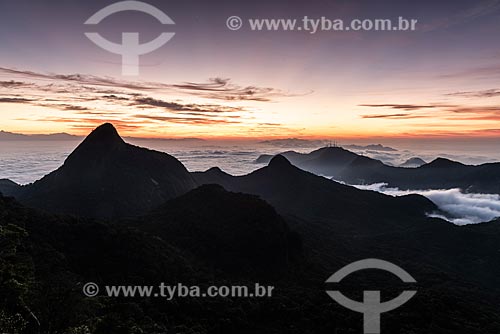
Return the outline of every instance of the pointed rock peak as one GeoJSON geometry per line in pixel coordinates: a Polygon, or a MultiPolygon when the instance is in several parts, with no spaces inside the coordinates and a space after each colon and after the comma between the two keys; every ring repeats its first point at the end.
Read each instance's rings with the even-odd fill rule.
{"type": "Polygon", "coordinates": [[[92,131],[85,139],[80,145],[79,148],[89,147],[112,148],[116,148],[126,143],[123,140],[119,135],[117,131],[113,125],[109,123],[106,123],[101,125],[92,131]]]}
{"type": "Polygon", "coordinates": [[[427,162],[422,159],[418,157],[414,157],[410,158],[403,163],[398,166],[402,167],[418,167],[427,164],[427,162]]]}
{"type": "Polygon", "coordinates": [[[274,156],[269,163],[268,167],[278,167],[278,168],[282,167],[291,166],[291,164],[289,160],[287,158],[280,154],[274,156]]]}
{"type": "Polygon", "coordinates": [[[87,137],[84,141],[96,141],[102,144],[117,143],[115,142],[125,143],[119,135],[115,127],[110,123],[106,123],[101,125],[92,131],[87,137]]]}
{"type": "Polygon", "coordinates": [[[118,150],[126,146],[126,144],[120,136],[112,124],[106,123],[93,130],[77,148],[71,153],[66,162],[70,162],[74,160],[87,159],[97,156],[104,155],[114,150],[118,150]]]}
{"type": "Polygon", "coordinates": [[[209,175],[212,177],[220,178],[221,177],[232,177],[232,175],[231,175],[226,172],[222,170],[218,167],[212,167],[204,172],[203,172],[204,174],[209,175]]]}

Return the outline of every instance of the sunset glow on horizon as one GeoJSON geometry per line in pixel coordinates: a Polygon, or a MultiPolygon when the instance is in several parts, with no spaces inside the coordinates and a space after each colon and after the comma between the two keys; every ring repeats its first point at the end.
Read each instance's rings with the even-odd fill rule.
{"type": "MultiPolygon", "coordinates": [[[[28,134],[68,133],[83,136],[102,123],[110,122],[125,136],[156,138],[259,139],[282,138],[330,139],[367,138],[497,138],[500,134],[500,42],[496,33],[500,25],[499,1],[456,1],[437,4],[429,2],[386,1],[382,7],[363,0],[363,5],[340,1],[306,8],[298,2],[288,5],[267,3],[231,4],[223,1],[211,3],[209,9],[203,1],[172,4],[159,1],[149,2],[168,13],[176,23],[173,29],[177,35],[161,49],[141,57],[141,73],[139,77],[121,77],[119,57],[97,47],[84,36],[86,19],[111,1],[90,1],[86,4],[60,1],[41,5],[22,0],[0,3],[0,13],[10,13],[2,21],[0,59],[0,130],[28,134]],[[230,31],[225,26],[225,18],[232,14],[244,17],[320,17],[328,14],[333,18],[377,17],[390,18],[401,16],[418,19],[417,31],[399,32],[319,32],[315,34],[293,31],[230,31]],[[203,11],[203,16],[190,15],[203,11]]],[[[98,29],[110,40],[119,40],[122,31],[137,30],[145,41],[153,39],[162,28],[141,13],[119,13],[106,19],[98,29]]]]}

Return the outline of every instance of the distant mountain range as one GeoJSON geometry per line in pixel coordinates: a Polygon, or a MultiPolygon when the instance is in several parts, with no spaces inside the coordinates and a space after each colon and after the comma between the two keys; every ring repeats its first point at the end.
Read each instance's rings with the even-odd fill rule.
{"type": "Polygon", "coordinates": [[[428,163],[422,159],[418,157],[414,157],[407,160],[403,163],[399,165],[399,167],[412,168],[416,168],[426,164],[428,163]]]}
{"type": "MultiPolygon", "coordinates": [[[[66,133],[42,134],[29,134],[31,135],[9,132],[0,130],[0,141],[71,141],[80,140],[84,138],[83,136],[79,136],[73,135],[66,133]]],[[[199,142],[204,140],[200,138],[153,138],[131,137],[123,137],[126,139],[138,141],[164,141],[199,142]]]]}
{"type": "Polygon", "coordinates": [[[295,138],[288,138],[284,139],[278,139],[264,140],[257,143],[262,144],[280,147],[286,147],[307,148],[311,148],[326,145],[330,142],[327,140],[311,140],[295,138]]]}
{"type": "MultiPolygon", "coordinates": [[[[341,175],[366,165],[383,170],[389,166],[337,147],[329,147],[306,154],[290,152],[272,157],[267,165],[247,175],[232,176],[215,167],[204,172],[190,173],[172,156],[125,143],[111,124],[104,124],[93,131],[70,155],[61,167],[33,184],[21,187],[7,180],[0,181],[0,191],[15,198],[0,197],[0,324],[15,325],[16,314],[21,317],[25,333],[47,332],[107,334],[139,332],[152,333],[347,333],[362,332],[362,316],[338,306],[325,293],[325,279],[345,265],[364,258],[379,258],[398,264],[418,280],[417,297],[382,320],[382,333],[495,333],[500,332],[500,284],[500,226],[498,221],[466,226],[457,226],[427,215],[439,209],[430,200],[418,195],[394,197],[371,191],[360,190],[311,173],[293,165],[291,161],[311,169],[333,171],[341,175]],[[102,284],[155,285],[161,282],[201,285],[242,285],[258,282],[276,286],[277,292],[272,298],[181,298],[170,301],[160,298],[84,298],[80,290],[83,282],[102,284]]],[[[399,285],[390,279],[367,275],[343,288],[357,296],[364,290],[376,287],[389,294],[400,293],[399,285]]],[[[440,159],[418,168],[394,168],[398,170],[442,170],[450,175],[467,166],[440,159]]],[[[20,327],[9,327],[10,332],[21,332],[20,327]]]]}
{"type": "MultiPolygon", "coordinates": [[[[479,165],[467,165],[444,158],[438,158],[429,163],[422,164],[423,160],[419,159],[411,159],[400,167],[389,166],[378,160],[357,154],[340,147],[325,147],[306,154],[292,151],[280,153],[295,165],[302,169],[318,174],[331,177],[335,180],[341,181],[351,184],[363,184],[386,183],[391,187],[397,187],[404,190],[441,189],[460,188],[467,192],[490,193],[500,194],[500,163],[490,163],[479,165]],[[407,168],[413,166],[417,168],[407,168]]],[[[266,163],[273,158],[269,155],[261,155],[255,162],[266,163]]]]}
{"type": "Polygon", "coordinates": [[[371,191],[364,191],[329,180],[302,170],[292,165],[284,156],[278,155],[271,160],[269,165],[247,175],[235,177],[223,172],[219,168],[214,168],[202,173],[194,173],[195,178],[199,184],[207,184],[216,183],[231,191],[258,195],[278,209],[279,212],[308,220],[322,220],[335,221],[337,230],[347,233],[365,233],[372,228],[382,230],[406,229],[409,222],[409,217],[424,217],[426,212],[436,211],[437,207],[423,196],[412,195],[395,198],[371,191]],[[406,220],[398,221],[403,209],[406,220]],[[369,221],[377,221],[377,225],[371,225],[369,221]]]}
{"type": "MultiPolygon", "coordinates": [[[[315,147],[332,145],[332,140],[316,140],[293,138],[288,138],[284,139],[276,139],[261,141],[257,143],[275,146],[280,147],[311,148],[315,147]]],[[[349,149],[358,150],[370,150],[384,152],[393,152],[398,150],[378,144],[360,145],[350,144],[352,145],[344,145],[342,146],[349,149]]]]}
{"type": "Polygon", "coordinates": [[[0,131],[0,141],[46,141],[50,140],[57,141],[74,140],[78,140],[83,137],[71,135],[66,133],[44,134],[37,134],[29,135],[0,131]]]}

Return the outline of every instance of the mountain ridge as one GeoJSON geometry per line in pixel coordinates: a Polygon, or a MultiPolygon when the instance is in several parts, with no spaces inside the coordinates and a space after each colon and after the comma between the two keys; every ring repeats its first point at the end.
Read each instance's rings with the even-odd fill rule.
{"type": "MultiPolygon", "coordinates": [[[[440,189],[459,188],[469,192],[500,194],[500,162],[477,165],[467,165],[445,158],[437,158],[428,163],[411,168],[391,166],[385,164],[381,161],[346,150],[340,147],[325,147],[306,153],[300,153],[289,151],[281,153],[298,167],[316,174],[328,176],[333,179],[355,185],[362,184],[386,183],[390,186],[405,190],[440,189]]],[[[262,155],[256,160],[261,163],[273,158],[269,155],[262,155]]]]}

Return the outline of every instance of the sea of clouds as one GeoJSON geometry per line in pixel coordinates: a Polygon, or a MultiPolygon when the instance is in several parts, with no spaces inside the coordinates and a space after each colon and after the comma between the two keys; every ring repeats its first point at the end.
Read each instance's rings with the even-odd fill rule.
{"type": "Polygon", "coordinates": [[[426,190],[403,190],[387,187],[387,183],[379,183],[368,185],[354,185],[360,189],[377,191],[392,196],[401,196],[411,194],[419,194],[425,196],[436,204],[443,212],[443,214],[429,214],[430,216],[442,218],[455,224],[460,225],[473,224],[490,221],[500,216],[500,195],[496,194],[463,193],[460,189],[426,190]]]}

